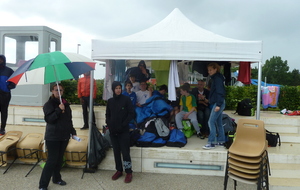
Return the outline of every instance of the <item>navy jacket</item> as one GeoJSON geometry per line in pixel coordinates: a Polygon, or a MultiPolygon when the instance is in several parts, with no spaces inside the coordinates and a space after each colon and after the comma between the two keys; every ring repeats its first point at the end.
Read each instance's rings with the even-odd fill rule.
{"type": "Polygon", "coordinates": [[[218,72],[211,76],[211,78],[212,82],[209,95],[209,103],[212,105],[216,103],[216,105],[220,107],[224,102],[225,98],[225,94],[226,94],[224,83],[225,79],[223,75],[220,73],[218,72]]]}

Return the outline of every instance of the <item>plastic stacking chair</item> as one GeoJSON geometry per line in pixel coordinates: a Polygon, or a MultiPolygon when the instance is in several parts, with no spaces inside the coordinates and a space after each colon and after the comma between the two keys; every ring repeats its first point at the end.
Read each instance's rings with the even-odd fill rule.
{"type": "Polygon", "coordinates": [[[266,135],[264,127],[264,122],[260,120],[246,119],[239,119],[237,126],[236,136],[235,140],[231,146],[228,151],[225,174],[224,185],[224,190],[226,190],[227,186],[228,178],[234,179],[234,189],[236,189],[237,181],[244,183],[251,184],[256,184],[258,190],[263,189],[269,189],[269,182],[268,177],[270,174],[270,170],[268,157],[266,135]]]}
{"type": "Polygon", "coordinates": [[[14,160],[9,166],[4,173],[9,169],[16,160],[17,159],[18,159],[22,162],[29,163],[34,163],[33,167],[30,170],[26,175],[25,177],[27,177],[30,173],[41,160],[40,155],[39,157],[40,145],[43,140],[43,134],[39,133],[28,133],[23,139],[18,142],[16,146],[17,156],[14,160]]]}
{"type": "Polygon", "coordinates": [[[66,163],[67,165],[76,166],[82,166],[86,165],[87,155],[88,137],[83,135],[78,135],[78,137],[82,140],[79,142],[71,138],[66,149],[65,153],[66,163]]]}
{"type": "Polygon", "coordinates": [[[15,146],[21,137],[22,136],[22,132],[20,131],[8,131],[0,140],[0,167],[8,165],[7,164],[8,154],[11,153],[15,153],[12,151],[15,151],[15,146]]]}

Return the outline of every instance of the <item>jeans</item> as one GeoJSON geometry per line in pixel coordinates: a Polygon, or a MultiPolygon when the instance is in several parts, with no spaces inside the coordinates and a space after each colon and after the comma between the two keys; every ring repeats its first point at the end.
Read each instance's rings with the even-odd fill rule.
{"type": "Polygon", "coordinates": [[[208,139],[208,144],[223,143],[225,142],[225,136],[224,129],[222,123],[222,113],[225,107],[225,100],[224,103],[220,106],[220,110],[217,112],[214,111],[216,106],[216,104],[213,104],[212,107],[210,117],[208,123],[210,131],[210,133],[208,139]]]}
{"type": "Polygon", "coordinates": [[[203,110],[199,110],[197,111],[198,121],[201,125],[202,126],[201,129],[201,133],[203,134],[207,134],[208,136],[209,132],[208,121],[210,116],[210,112],[211,112],[209,108],[210,107],[207,107],[203,110]]]}

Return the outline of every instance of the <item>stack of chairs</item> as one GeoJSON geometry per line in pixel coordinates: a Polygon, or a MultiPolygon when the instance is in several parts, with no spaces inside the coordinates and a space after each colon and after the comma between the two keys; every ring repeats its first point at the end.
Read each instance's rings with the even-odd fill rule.
{"type": "Polygon", "coordinates": [[[15,153],[16,147],[15,147],[17,143],[21,137],[23,133],[20,131],[8,131],[0,140],[0,167],[6,166],[7,164],[8,155],[10,154],[14,156],[15,156],[15,153]]]}
{"type": "Polygon", "coordinates": [[[226,166],[224,184],[224,190],[228,189],[227,188],[228,178],[234,179],[234,189],[236,189],[237,181],[244,183],[251,184],[256,184],[258,190],[263,189],[269,189],[269,181],[268,177],[270,173],[268,154],[267,150],[268,144],[266,140],[266,134],[264,126],[264,122],[260,120],[248,119],[239,119],[237,124],[236,137],[233,143],[228,150],[226,166]]]}
{"type": "Polygon", "coordinates": [[[34,163],[33,167],[30,170],[26,175],[25,177],[27,177],[29,174],[41,160],[40,156],[40,146],[43,140],[44,135],[40,133],[28,133],[23,139],[17,143],[16,147],[17,155],[13,161],[9,166],[4,173],[8,172],[7,171],[16,160],[18,159],[22,162],[29,163],[34,163]]]}

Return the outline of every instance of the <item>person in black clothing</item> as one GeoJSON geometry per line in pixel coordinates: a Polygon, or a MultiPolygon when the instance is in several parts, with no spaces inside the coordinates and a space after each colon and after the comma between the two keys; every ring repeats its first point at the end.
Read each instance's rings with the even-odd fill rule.
{"type": "Polygon", "coordinates": [[[6,58],[4,55],[0,55],[0,106],[1,118],[1,122],[0,135],[4,135],[5,133],[5,129],[8,116],[8,109],[9,103],[11,99],[11,94],[10,90],[16,87],[16,85],[12,82],[7,81],[9,77],[13,74],[14,71],[10,68],[6,66],[6,58]]]}
{"type": "Polygon", "coordinates": [[[58,85],[52,85],[52,95],[47,102],[43,105],[44,117],[46,124],[45,141],[48,152],[48,157],[40,178],[39,185],[39,190],[46,190],[52,177],[53,183],[60,185],[66,185],[66,182],[62,180],[60,172],[62,166],[64,153],[69,141],[70,137],[74,138],[78,138],[76,135],[76,131],[73,126],[72,119],[72,112],[69,104],[63,97],[61,103],[58,91],[60,91],[60,94],[63,95],[63,88],[60,84],[58,85]]]}
{"type": "Polygon", "coordinates": [[[209,95],[209,89],[208,91],[205,87],[205,81],[201,80],[198,80],[198,82],[197,87],[196,87],[192,89],[192,93],[195,97],[197,101],[197,113],[198,121],[201,125],[201,134],[203,134],[202,138],[203,140],[204,136],[208,136],[209,134],[208,120],[210,116],[209,101],[208,99],[209,95]]]}
{"type": "Polygon", "coordinates": [[[132,166],[130,154],[130,141],[129,124],[132,119],[134,119],[135,112],[130,98],[122,94],[122,86],[120,82],[114,81],[112,84],[113,97],[108,100],[106,110],[106,123],[110,132],[111,143],[113,147],[116,171],[116,173],[112,176],[112,180],[116,180],[123,175],[123,166],[125,170],[126,176],[124,182],[126,183],[130,183],[132,179],[132,166]],[[123,158],[123,165],[121,158],[121,153],[123,158]]]}
{"type": "Polygon", "coordinates": [[[138,82],[145,81],[149,80],[151,76],[149,71],[146,67],[145,61],[141,60],[138,65],[137,67],[133,67],[128,69],[125,74],[126,76],[126,78],[125,82],[128,81],[129,81],[129,76],[131,75],[135,76],[135,81],[138,82]]]}

